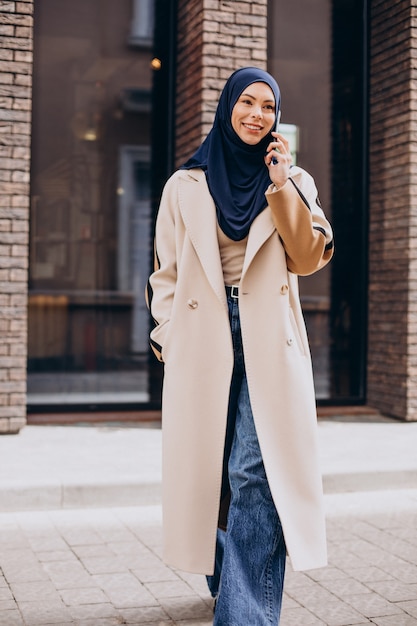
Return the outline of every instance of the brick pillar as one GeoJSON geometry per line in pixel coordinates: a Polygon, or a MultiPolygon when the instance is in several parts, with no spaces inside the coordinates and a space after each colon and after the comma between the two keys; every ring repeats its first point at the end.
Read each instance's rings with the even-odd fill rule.
{"type": "Polygon", "coordinates": [[[31,101],[33,0],[11,1],[0,0],[0,330],[0,433],[16,433],[26,424],[26,370],[27,348],[27,280],[28,258],[30,148],[31,124],[31,101]]]}
{"type": "Polygon", "coordinates": [[[415,147],[417,128],[417,78],[414,52],[417,47],[417,36],[415,25],[417,10],[410,0],[371,0],[370,133],[369,311],[368,382],[367,402],[385,414],[409,420],[417,420],[417,153],[415,147]]]}
{"type": "Polygon", "coordinates": [[[266,70],[267,58],[267,0],[244,0],[234,1],[212,0],[178,0],[178,38],[176,115],[177,123],[176,148],[176,161],[178,165],[186,160],[198,146],[211,128],[220,92],[227,78],[234,70],[251,64],[266,70]]]}

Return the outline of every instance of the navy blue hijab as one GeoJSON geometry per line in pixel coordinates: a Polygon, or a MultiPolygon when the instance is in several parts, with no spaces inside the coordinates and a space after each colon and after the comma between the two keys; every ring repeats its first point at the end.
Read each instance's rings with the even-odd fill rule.
{"type": "Polygon", "coordinates": [[[265,82],[274,93],[276,118],[280,107],[280,90],[274,78],[267,72],[253,66],[236,70],[229,78],[225,85],[219,100],[212,128],[204,141],[194,154],[180,169],[202,168],[205,172],[209,189],[216,205],[218,222],[224,233],[233,240],[238,241],[246,237],[253,221],[266,205],[265,192],[270,182],[269,173],[264,161],[267,146],[273,138],[269,132],[257,145],[249,145],[242,141],[233,129],[231,122],[232,110],[242,92],[252,83],[265,82]]]}

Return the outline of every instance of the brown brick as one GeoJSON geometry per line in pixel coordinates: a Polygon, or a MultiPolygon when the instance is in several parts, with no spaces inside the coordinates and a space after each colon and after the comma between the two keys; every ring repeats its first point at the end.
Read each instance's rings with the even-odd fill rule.
{"type": "Polygon", "coordinates": [[[14,2],[9,1],[5,0],[0,0],[0,11],[3,12],[7,12],[14,13],[16,9],[16,3],[14,2]]]}
{"type": "Polygon", "coordinates": [[[33,26],[33,17],[31,16],[12,14],[0,13],[0,24],[9,24],[21,26],[33,26]]]}
{"type": "Polygon", "coordinates": [[[14,84],[18,86],[27,86],[31,87],[32,83],[32,77],[31,75],[21,74],[16,74],[14,80],[14,84]]]}
{"type": "Polygon", "coordinates": [[[13,58],[16,62],[25,62],[32,63],[33,61],[33,52],[29,51],[16,50],[14,53],[13,58]]]}
{"type": "Polygon", "coordinates": [[[249,2],[229,1],[224,0],[220,2],[220,9],[221,13],[229,12],[235,14],[235,15],[245,13],[250,13],[251,9],[249,2]]]}
{"type": "Polygon", "coordinates": [[[32,35],[32,28],[27,26],[16,26],[14,36],[20,38],[26,38],[31,39],[32,35]]]}
{"type": "MultiPolygon", "coordinates": [[[[29,171],[23,171],[14,170],[12,174],[12,181],[14,182],[18,182],[29,183],[30,179],[30,176],[29,171]]],[[[28,170],[28,168],[24,168],[26,169],[28,170]]]]}
{"type": "MultiPolygon", "coordinates": [[[[8,73],[4,71],[0,71],[0,85],[8,84],[12,84],[14,80],[14,76],[12,73],[8,73]]],[[[1,67],[1,62],[0,64],[0,69],[1,67]]]]}
{"type": "Polygon", "coordinates": [[[6,49],[17,50],[32,50],[32,40],[25,38],[18,38],[10,36],[8,37],[4,36],[0,36],[0,46],[6,49]]]}
{"type": "Polygon", "coordinates": [[[31,14],[33,13],[33,2],[24,2],[20,1],[22,2],[16,2],[16,13],[31,14]]]}
{"type": "Polygon", "coordinates": [[[13,53],[11,50],[7,50],[3,49],[0,48],[0,69],[1,67],[1,61],[6,60],[12,60],[13,58],[13,53]]]}
{"type": "Polygon", "coordinates": [[[0,21],[0,35],[9,36],[13,36],[14,34],[14,26],[5,24],[2,24],[0,21]]]}

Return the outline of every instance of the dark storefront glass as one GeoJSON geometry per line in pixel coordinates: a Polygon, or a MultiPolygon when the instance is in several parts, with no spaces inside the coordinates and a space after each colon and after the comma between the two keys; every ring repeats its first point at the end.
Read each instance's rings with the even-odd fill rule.
{"type": "Polygon", "coordinates": [[[153,24],[153,2],[146,0],[43,0],[35,3],[35,60],[34,65],[29,314],[28,403],[32,407],[50,405],[140,404],[149,402],[148,358],[148,316],[143,296],[146,279],[150,271],[151,211],[150,185],[151,101],[152,70],[150,65],[153,24]]]}
{"type": "Polygon", "coordinates": [[[366,136],[366,4],[364,0],[318,0],[312,4],[309,0],[300,0],[296,5],[280,0],[268,0],[268,68],[277,79],[282,90],[282,121],[296,128],[296,162],[312,174],[318,186],[321,203],[333,226],[335,235],[335,255],[330,265],[316,275],[300,279],[300,290],[311,346],[317,398],[320,403],[362,403],[365,397],[366,285],[366,161],[367,157],[366,136]]]}

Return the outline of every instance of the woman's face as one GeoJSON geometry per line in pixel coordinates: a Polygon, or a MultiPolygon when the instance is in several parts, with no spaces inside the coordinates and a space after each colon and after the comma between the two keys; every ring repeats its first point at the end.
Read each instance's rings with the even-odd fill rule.
{"type": "Polygon", "coordinates": [[[261,82],[257,82],[249,85],[242,93],[239,97],[232,111],[231,123],[234,130],[242,141],[248,144],[255,145],[260,141],[271,131],[275,121],[275,99],[272,89],[265,83],[261,82]]]}

